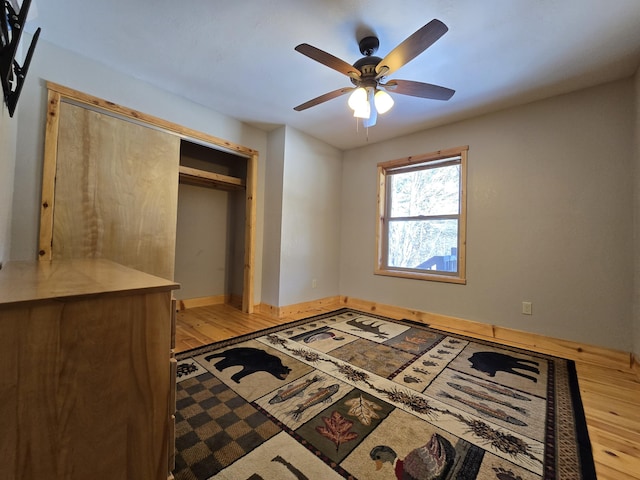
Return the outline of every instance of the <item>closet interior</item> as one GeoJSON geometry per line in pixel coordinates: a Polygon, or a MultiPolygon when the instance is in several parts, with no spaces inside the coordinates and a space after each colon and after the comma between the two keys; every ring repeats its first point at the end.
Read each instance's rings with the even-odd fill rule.
{"type": "Polygon", "coordinates": [[[235,154],[183,139],[180,145],[180,157],[175,265],[174,278],[182,287],[175,294],[180,308],[223,303],[241,307],[243,288],[246,214],[245,209],[247,169],[247,158],[235,154]]]}

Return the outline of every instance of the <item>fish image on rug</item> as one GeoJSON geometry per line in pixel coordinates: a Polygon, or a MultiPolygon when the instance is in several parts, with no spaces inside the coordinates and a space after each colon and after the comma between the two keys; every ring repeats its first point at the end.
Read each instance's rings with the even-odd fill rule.
{"type": "Polygon", "coordinates": [[[310,344],[316,342],[324,340],[333,340],[337,342],[345,340],[345,337],[340,335],[336,332],[332,331],[330,326],[321,326],[321,327],[304,333],[290,336],[290,339],[296,341],[300,341],[306,344],[310,344]]]}
{"type": "Polygon", "coordinates": [[[296,396],[302,395],[305,390],[311,385],[319,381],[323,380],[323,378],[316,375],[312,378],[291,386],[288,388],[278,391],[276,395],[269,400],[269,404],[274,404],[283,402],[288,400],[296,396]]]}
{"type": "Polygon", "coordinates": [[[323,333],[319,333],[306,337],[303,341],[308,344],[313,342],[331,338],[332,339],[337,341],[344,340],[344,337],[336,337],[336,334],[332,332],[321,332],[323,333]]]}
{"type": "Polygon", "coordinates": [[[471,378],[464,378],[454,374],[454,379],[458,380],[462,380],[484,388],[497,394],[508,396],[515,399],[520,400],[527,401],[531,401],[531,399],[509,389],[505,387],[500,387],[500,386],[475,380],[471,378]]]}
{"type": "Polygon", "coordinates": [[[486,400],[500,405],[505,406],[518,412],[524,415],[527,414],[526,410],[520,407],[513,405],[507,401],[496,398],[487,393],[476,390],[468,386],[464,386],[450,382],[447,382],[447,385],[459,391],[461,391],[472,397],[477,398],[481,400],[486,400]]]}
{"type": "Polygon", "coordinates": [[[232,375],[230,379],[239,384],[241,379],[251,374],[258,372],[266,372],[281,380],[285,380],[291,371],[289,367],[283,365],[281,360],[276,356],[272,355],[261,349],[246,347],[237,347],[218,353],[206,356],[205,360],[209,362],[215,358],[223,358],[213,365],[219,371],[235,366],[243,366],[242,370],[232,375]]]}
{"type": "Polygon", "coordinates": [[[386,445],[378,445],[371,450],[370,457],[376,464],[376,470],[380,470],[385,462],[391,463],[394,467],[395,475],[398,480],[416,479],[425,480],[444,480],[448,474],[454,462],[456,455],[455,450],[450,442],[435,432],[428,443],[409,452],[405,458],[401,460],[393,449],[386,445]]]}
{"type": "Polygon", "coordinates": [[[297,405],[297,407],[294,411],[290,412],[294,419],[298,420],[303,412],[309,408],[320,403],[326,403],[330,401],[332,396],[339,391],[339,384],[333,384],[329,386],[324,388],[319,388],[316,392],[311,394],[307,400],[301,404],[297,405]]]}
{"type": "Polygon", "coordinates": [[[498,352],[489,351],[475,352],[469,359],[472,368],[494,378],[497,372],[504,372],[525,378],[537,383],[538,379],[530,375],[515,370],[523,370],[537,374],[541,373],[538,368],[539,363],[535,361],[526,359],[522,359],[498,352]]]}
{"type": "Polygon", "coordinates": [[[477,402],[463,398],[457,395],[452,395],[446,392],[442,391],[438,395],[444,398],[451,399],[461,403],[473,409],[479,413],[504,421],[513,425],[524,427],[528,426],[527,424],[503,411],[499,409],[494,409],[483,403],[477,402]]]}

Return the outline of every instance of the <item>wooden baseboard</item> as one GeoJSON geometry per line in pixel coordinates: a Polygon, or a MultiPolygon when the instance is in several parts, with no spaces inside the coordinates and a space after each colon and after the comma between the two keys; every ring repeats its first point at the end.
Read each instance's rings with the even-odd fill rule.
{"type": "Polygon", "coordinates": [[[178,309],[181,311],[191,308],[213,305],[226,304],[241,304],[242,298],[236,295],[228,295],[220,295],[200,297],[178,300],[178,309]]]}
{"type": "Polygon", "coordinates": [[[279,319],[295,316],[299,318],[301,313],[309,315],[325,312],[329,309],[346,307],[365,312],[369,312],[396,319],[408,319],[429,325],[440,330],[498,342],[503,344],[604,367],[626,370],[633,369],[640,380],[640,358],[630,353],[607,348],[570,341],[469,320],[411,309],[343,296],[335,296],[278,308],[267,304],[260,304],[255,307],[257,312],[279,319]]]}
{"type": "Polygon", "coordinates": [[[341,307],[339,296],[334,296],[286,306],[282,307],[278,307],[262,303],[254,307],[256,312],[275,318],[281,319],[289,317],[295,317],[304,314],[312,315],[316,313],[320,313],[325,312],[329,309],[337,309],[341,307]]]}
{"type": "Polygon", "coordinates": [[[628,370],[633,365],[633,357],[630,352],[624,352],[597,346],[590,345],[507,328],[443,315],[425,312],[358,299],[343,296],[340,300],[341,306],[352,308],[360,311],[374,313],[391,318],[400,319],[404,318],[426,324],[438,329],[498,342],[503,344],[522,348],[560,357],[602,366],[628,370]]]}
{"type": "Polygon", "coordinates": [[[640,356],[636,355],[637,354],[632,354],[632,369],[634,372],[639,382],[640,380],[640,356]]]}

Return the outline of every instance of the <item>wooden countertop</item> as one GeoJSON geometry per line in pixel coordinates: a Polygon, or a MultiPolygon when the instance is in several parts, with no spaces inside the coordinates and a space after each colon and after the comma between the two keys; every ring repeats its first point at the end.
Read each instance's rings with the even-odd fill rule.
{"type": "Polygon", "coordinates": [[[180,285],[175,282],[141,272],[104,259],[77,259],[71,260],[36,261],[23,261],[7,262],[0,270],[0,305],[6,305],[30,302],[101,294],[134,293],[144,293],[177,289],[180,285]]]}

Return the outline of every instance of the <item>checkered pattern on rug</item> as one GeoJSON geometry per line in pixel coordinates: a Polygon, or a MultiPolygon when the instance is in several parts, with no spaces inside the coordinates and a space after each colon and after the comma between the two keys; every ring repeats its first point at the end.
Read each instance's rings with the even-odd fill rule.
{"type": "Polygon", "coordinates": [[[176,436],[176,466],[174,473],[176,480],[205,480],[253,449],[280,431],[279,427],[212,375],[205,373],[178,383],[177,389],[176,436]]]}

